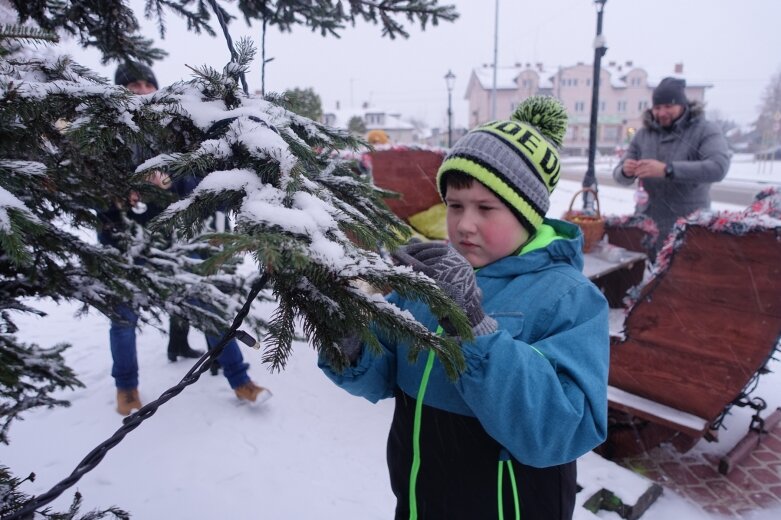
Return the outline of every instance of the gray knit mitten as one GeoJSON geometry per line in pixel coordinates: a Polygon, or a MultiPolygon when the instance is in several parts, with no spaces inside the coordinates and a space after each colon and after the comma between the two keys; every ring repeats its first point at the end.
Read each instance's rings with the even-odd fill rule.
{"type": "MultiPolygon", "coordinates": [[[[412,244],[399,249],[392,255],[399,263],[409,266],[435,280],[442,290],[464,309],[476,336],[492,333],[498,328],[495,320],[485,314],[482,308],[482,293],[476,282],[473,268],[464,257],[459,254],[456,250],[441,242],[427,242],[412,244]]],[[[440,323],[443,329],[448,335],[455,336],[456,332],[447,318],[443,318],[440,323]]]]}
{"type": "Polygon", "coordinates": [[[344,353],[351,365],[355,365],[362,352],[362,343],[360,338],[354,334],[343,338],[339,342],[339,346],[342,352],[344,353]]]}

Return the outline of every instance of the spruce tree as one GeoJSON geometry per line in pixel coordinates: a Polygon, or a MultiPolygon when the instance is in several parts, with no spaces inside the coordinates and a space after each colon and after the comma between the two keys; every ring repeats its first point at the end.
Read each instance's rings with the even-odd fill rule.
{"type": "MultiPolygon", "coordinates": [[[[0,0],[0,15],[11,5],[18,19],[0,21],[0,329],[0,442],[6,442],[9,423],[29,408],[68,404],[51,396],[52,390],[82,385],[61,357],[66,344],[45,348],[24,343],[15,335],[14,313],[39,313],[34,304],[40,298],[81,303],[84,311],[94,310],[113,317],[118,303],[127,302],[141,311],[141,320],[156,325],[168,313],[185,317],[201,329],[224,332],[258,279],[268,280],[263,297],[276,300],[276,311],[268,321],[251,314],[244,324],[261,339],[262,360],[275,370],[285,367],[300,323],[307,341],[338,368],[347,362],[337,343],[346,335],[357,334],[379,352],[378,333],[412,342],[414,356],[423,348],[435,349],[454,378],[464,363],[454,340],[438,337],[382,299],[357,289],[359,281],[426,301],[438,316],[448,315],[465,338],[472,334],[463,312],[426,277],[392,264],[385,253],[405,241],[409,230],[381,202],[385,193],[355,175],[355,165],[340,158],[342,150],[356,150],[365,145],[347,132],[333,129],[290,112],[269,98],[248,96],[241,87],[255,51],[250,40],[237,41],[231,61],[223,67],[199,66],[190,80],[179,82],[146,96],[137,96],[86,69],[45,43],[67,32],[101,51],[104,62],[138,61],[150,63],[164,54],[138,33],[139,23],[125,1],[0,0]],[[127,220],[120,249],[98,245],[88,239],[98,224],[95,212],[121,203],[131,190],[168,207],[147,229],[127,220]],[[194,174],[202,181],[189,198],[179,201],[145,181],[151,172],[163,170],[174,178],[194,174]],[[237,224],[231,233],[205,233],[203,223],[218,209],[226,211],[237,224]],[[155,155],[139,166],[133,163],[133,152],[141,146],[155,155]],[[254,269],[237,271],[236,262],[249,256],[254,269]],[[191,303],[196,299],[210,301],[214,308],[204,309],[191,303]]],[[[421,26],[455,18],[454,9],[431,0],[348,1],[238,0],[238,9],[247,22],[260,21],[285,31],[299,24],[332,36],[357,20],[378,24],[387,37],[406,36],[400,17],[421,26]]],[[[193,32],[217,33],[213,8],[226,23],[232,18],[215,0],[147,0],[146,11],[164,33],[163,13],[176,12],[193,32]]],[[[14,511],[23,500],[11,475],[0,470],[5,513],[14,511]]],[[[116,514],[122,511],[109,510],[90,514],[116,514]]]]}
{"type": "Polygon", "coordinates": [[[296,88],[284,91],[280,101],[283,107],[295,113],[306,117],[315,121],[320,121],[323,115],[322,102],[320,97],[313,88],[296,88]]]}
{"type": "Polygon", "coordinates": [[[777,146],[781,144],[781,70],[773,76],[763,92],[758,118],[754,123],[757,147],[757,150],[760,154],[765,153],[768,159],[774,159],[770,155],[777,146]]]}

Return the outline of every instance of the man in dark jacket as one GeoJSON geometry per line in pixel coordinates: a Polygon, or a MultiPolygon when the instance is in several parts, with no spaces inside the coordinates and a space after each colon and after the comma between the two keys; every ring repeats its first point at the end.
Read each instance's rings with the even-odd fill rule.
{"type": "Polygon", "coordinates": [[[685,93],[685,80],[667,76],[654,90],[652,97],[653,106],[644,115],[644,124],[634,137],[628,150],[613,172],[614,179],[620,184],[629,185],[638,180],[639,188],[636,213],[646,215],[654,220],[659,230],[659,236],[652,252],[654,256],[664,243],[676,220],[697,210],[710,208],[710,184],[723,180],[727,173],[730,162],[730,155],[725,137],[717,125],[705,119],[702,105],[697,102],[689,102],[685,93]]]}
{"type": "MultiPolygon", "coordinates": [[[[128,305],[119,305],[116,310],[121,319],[111,319],[110,336],[110,345],[113,361],[112,372],[117,388],[117,412],[124,416],[142,407],[138,387],[139,376],[136,349],[136,327],[139,315],[128,305]]],[[[137,193],[131,191],[126,200],[118,201],[110,209],[98,213],[102,228],[98,231],[98,239],[101,244],[117,247],[116,234],[125,228],[125,217],[143,226],[165,208],[151,202],[149,206],[141,201],[137,193]]],[[[262,402],[271,397],[270,391],[252,381],[247,372],[249,364],[245,363],[236,341],[231,340],[217,359],[231,387],[239,399],[252,402],[262,402]]],[[[115,84],[124,86],[137,95],[151,94],[159,88],[153,71],[147,66],[139,63],[126,63],[119,66],[115,74],[115,84]]],[[[182,318],[172,316],[168,352],[169,359],[175,361],[177,356],[198,357],[204,353],[190,348],[187,342],[189,323],[182,318]]],[[[154,172],[147,180],[160,188],[172,191],[180,197],[187,196],[199,182],[193,176],[186,176],[173,183],[165,172],[154,172]]],[[[206,334],[207,344],[211,349],[219,343],[220,337],[213,334],[206,334]]],[[[134,155],[135,162],[139,163],[146,159],[142,150],[137,149],[134,155]]]]}
{"type": "MultiPolygon", "coordinates": [[[[116,68],[115,77],[115,84],[124,86],[133,93],[139,95],[146,95],[158,91],[158,83],[155,75],[151,68],[144,64],[133,62],[125,62],[116,68]]],[[[170,325],[168,349],[168,356],[171,361],[176,361],[179,356],[186,358],[198,358],[205,352],[190,348],[188,341],[189,323],[185,319],[172,315],[170,319],[170,325]]],[[[155,204],[150,208],[138,198],[138,194],[131,192],[127,202],[133,210],[125,215],[143,226],[159,214],[165,208],[155,204]]],[[[107,211],[101,212],[99,216],[103,222],[103,227],[110,229],[121,227],[122,216],[123,212],[116,206],[107,211]]],[[[158,171],[150,177],[149,181],[160,188],[167,189],[172,189],[170,177],[158,171]]],[[[148,158],[137,146],[134,153],[134,162],[139,163],[148,158]]],[[[116,245],[110,241],[109,233],[99,233],[99,238],[103,244],[116,245]]],[[[178,192],[182,190],[182,186],[173,186],[173,191],[178,192]]],[[[187,184],[190,180],[186,180],[180,184],[187,184]]]]}

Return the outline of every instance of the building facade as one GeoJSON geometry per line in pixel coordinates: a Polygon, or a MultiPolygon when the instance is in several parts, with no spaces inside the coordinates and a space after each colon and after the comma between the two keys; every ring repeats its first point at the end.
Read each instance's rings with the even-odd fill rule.
{"type": "Polygon", "coordinates": [[[371,107],[368,103],[364,103],[360,108],[341,108],[338,103],[335,110],[324,109],[322,120],[324,124],[334,127],[347,129],[351,118],[360,118],[367,132],[361,136],[365,138],[371,130],[381,130],[386,133],[391,143],[415,143],[421,139],[418,131],[413,124],[403,120],[401,114],[388,111],[381,108],[371,107]]]}
{"type": "MultiPolygon", "coordinates": [[[[589,141],[593,69],[593,65],[580,63],[547,71],[541,63],[532,64],[528,63],[497,69],[495,102],[492,95],[493,87],[493,67],[487,66],[473,70],[468,83],[465,97],[469,104],[469,128],[491,120],[494,113],[496,119],[507,118],[522,100],[532,95],[549,95],[560,99],[568,110],[569,122],[563,146],[564,153],[575,155],[587,155],[589,141]]],[[[643,114],[651,105],[652,91],[663,77],[651,78],[645,70],[628,61],[623,63],[609,62],[600,72],[597,139],[597,147],[600,153],[614,153],[617,149],[625,147],[636,129],[641,127],[643,114]]],[[[705,89],[713,85],[687,80],[686,94],[689,100],[704,102],[705,89]]],[[[671,76],[683,77],[683,64],[677,64],[671,76]]]]}

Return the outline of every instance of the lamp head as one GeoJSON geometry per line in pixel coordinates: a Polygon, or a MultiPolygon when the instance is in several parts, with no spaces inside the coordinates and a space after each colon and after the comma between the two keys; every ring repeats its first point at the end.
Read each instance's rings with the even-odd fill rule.
{"type": "Polygon", "coordinates": [[[444,77],[446,81],[447,88],[449,91],[453,89],[454,86],[455,76],[450,69],[448,72],[444,77]]]}

